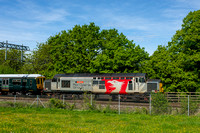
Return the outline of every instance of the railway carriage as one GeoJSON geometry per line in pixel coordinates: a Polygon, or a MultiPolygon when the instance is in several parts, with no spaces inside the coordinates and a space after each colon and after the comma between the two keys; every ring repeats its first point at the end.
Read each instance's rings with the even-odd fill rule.
{"type": "Polygon", "coordinates": [[[23,94],[31,93],[36,94],[40,93],[43,89],[43,83],[45,79],[45,77],[39,74],[0,74],[0,92],[3,94],[14,93],[19,92],[23,94]]]}
{"type": "Polygon", "coordinates": [[[96,94],[141,94],[160,91],[162,86],[160,82],[160,80],[152,79],[151,80],[147,79],[147,74],[143,73],[112,73],[96,74],[82,73],[79,73],[75,74],[58,74],[54,76],[52,80],[46,80],[44,84],[44,92],[63,93],[79,93],[90,92],[96,94]]]}

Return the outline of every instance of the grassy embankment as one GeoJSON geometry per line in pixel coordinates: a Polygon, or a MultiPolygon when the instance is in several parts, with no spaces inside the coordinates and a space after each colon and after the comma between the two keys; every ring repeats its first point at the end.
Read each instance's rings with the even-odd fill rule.
{"type": "Polygon", "coordinates": [[[0,107],[0,132],[160,132],[200,132],[200,116],[184,116],[162,115],[153,116],[142,114],[123,114],[119,115],[114,113],[104,113],[85,111],[69,111],[61,109],[48,109],[38,108],[40,109],[32,108],[33,109],[27,108],[4,108],[0,107]]]}

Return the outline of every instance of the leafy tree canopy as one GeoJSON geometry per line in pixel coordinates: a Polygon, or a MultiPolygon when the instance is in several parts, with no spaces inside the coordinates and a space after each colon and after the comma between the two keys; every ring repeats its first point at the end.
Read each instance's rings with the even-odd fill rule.
{"type": "Polygon", "coordinates": [[[157,78],[161,79],[164,84],[165,90],[168,91],[200,91],[200,56],[200,10],[192,12],[190,12],[183,20],[182,28],[176,32],[176,33],[173,37],[171,42],[168,43],[168,46],[159,46],[158,48],[150,58],[150,60],[148,61],[143,62],[142,71],[146,71],[152,79],[153,78],[157,78]]]}
{"type": "Polygon", "coordinates": [[[126,38],[121,32],[120,35],[116,29],[102,30],[97,26],[93,22],[88,25],[76,25],[70,30],[66,31],[62,31],[54,36],[52,36],[48,39],[46,43],[39,44],[37,51],[33,55],[33,60],[35,65],[34,70],[35,70],[50,77],[57,73],[106,73],[117,72],[115,73],[124,72],[135,72],[139,71],[140,62],[148,59],[148,53],[144,49],[137,46],[131,41],[126,38]]]}

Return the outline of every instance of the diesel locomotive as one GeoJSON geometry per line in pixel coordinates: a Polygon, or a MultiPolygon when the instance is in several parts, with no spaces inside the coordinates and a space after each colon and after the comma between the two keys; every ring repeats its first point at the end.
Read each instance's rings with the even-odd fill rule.
{"type": "Polygon", "coordinates": [[[68,93],[73,93],[71,94],[78,93],[82,93],[87,92],[95,94],[143,94],[152,92],[163,91],[162,87],[162,83],[157,79],[148,79],[146,73],[101,73],[97,74],[87,73],[77,73],[73,74],[56,74],[53,78],[52,80],[45,80],[44,83],[44,92],[47,93],[61,93],[59,94],[68,93]]]}

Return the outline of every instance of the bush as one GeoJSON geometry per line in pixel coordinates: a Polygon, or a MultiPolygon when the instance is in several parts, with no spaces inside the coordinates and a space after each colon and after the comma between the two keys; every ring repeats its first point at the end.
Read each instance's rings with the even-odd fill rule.
{"type": "Polygon", "coordinates": [[[152,98],[151,96],[152,100],[151,98],[152,106],[152,113],[155,114],[166,114],[171,112],[171,108],[169,108],[169,104],[167,99],[165,95],[166,94],[160,93],[153,93],[151,94],[152,98]]]}
{"type": "Polygon", "coordinates": [[[92,104],[91,106],[91,95],[93,94],[90,94],[84,93],[83,98],[84,103],[83,104],[83,108],[86,110],[97,110],[96,103],[95,105],[94,99],[93,97],[92,101],[93,99],[92,104]]]}
{"type": "MultiPolygon", "coordinates": [[[[198,103],[194,101],[192,101],[191,97],[189,100],[189,113],[190,115],[195,114],[198,110],[198,103]]],[[[183,114],[187,114],[188,112],[188,97],[184,97],[181,101],[181,108],[180,113],[183,114]]]]}
{"type": "Polygon", "coordinates": [[[141,108],[136,108],[138,107],[135,108],[133,113],[136,114],[148,114],[149,113],[147,109],[143,107],[141,108]]]}
{"type": "Polygon", "coordinates": [[[64,104],[63,103],[61,100],[53,98],[51,98],[49,102],[50,102],[50,107],[61,108],[66,108],[66,105],[64,104]]]}

